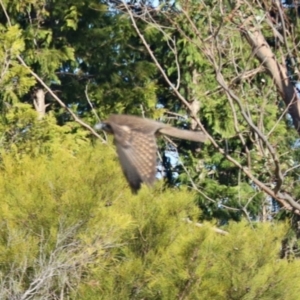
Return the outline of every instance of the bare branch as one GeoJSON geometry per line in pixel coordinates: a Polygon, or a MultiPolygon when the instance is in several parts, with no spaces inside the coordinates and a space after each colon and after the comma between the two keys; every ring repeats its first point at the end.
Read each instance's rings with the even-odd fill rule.
{"type": "MultiPolygon", "coordinates": [[[[183,220],[190,224],[194,224],[197,227],[201,227],[205,226],[204,224],[197,222],[194,223],[193,221],[188,218],[184,218],[183,220]]],[[[222,235],[227,235],[230,233],[228,232],[223,230],[215,227],[210,228],[217,233],[221,234],[222,235]]]]}
{"type": "Polygon", "coordinates": [[[251,47],[253,52],[262,64],[273,79],[275,83],[279,93],[282,97],[285,103],[288,108],[289,112],[292,117],[295,129],[296,129],[300,135],[300,102],[297,95],[295,88],[292,83],[287,74],[287,70],[286,66],[279,63],[276,59],[270,47],[266,41],[260,30],[254,27],[246,28],[241,25],[240,31],[245,37],[251,47]]]}
{"type": "Polygon", "coordinates": [[[17,58],[22,65],[27,68],[34,78],[46,89],[49,93],[60,105],[62,107],[74,118],[74,120],[85,128],[89,130],[93,135],[102,140],[102,142],[106,143],[106,142],[94,129],[79,118],[71,109],[67,107],[63,101],[58,97],[55,94],[46,84],[35,72],[31,70],[31,68],[27,66],[27,65],[24,61],[20,55],[18,55],[17,58]]]}
{"type": "MultiPolygon", "coordinates": [[[[235,79],[231,81],[230,85],[227,84],[221,72],[221,66],[216,63],[212,47],[217,36],[221,29],[221,24],[216,32],[211,26],[211,36],[203,40],[199,29],[192,20],[187,12],[182,9],[181,12],[186,18],[197,38],[192,40],[171,18],[168,19],[171,23],[189,42],[194,44],[201,52],[205,54],[214,68],[216,74],[216,78],[222,90],[224,90],[228,96],[233,114],[235,109],[231,100],[236,103],[242,116],[249,126],[258,137],[271,155],[275,168],[276,185],[273,190],[266,184],[262,182],[252,173],[250,169],[245,167],[232,157],[223,149],[218,144],[206,131],[203,127],[201,123],[194,114],[189,102],[180,93],[172,83],[152,51],[146,40],[137,25],[135,18],[139,18],[147,22],[151,22],[144,20],[145,14],[141,14],[143,18],[134,15],[134,13],[128,5],[124,3],[125,9],[129,16],[133,26],[156,66],[169,86],[177,97],[178,97],[197,122],[202,131],[206,134],[214,147],[218,151],[229,161],[237,167],[261,190],[282,204],[285,209],[292,211],[300,215],[300,206],[293,198],[279,192],[283,183],[283,176],[280,167],[280,162],[276,151],[269,142],[268,139],[257,126],[255,126],[249,114],[244,108],[240,99],[233,91],[230,86],[235,83],[235,79]]],[[[245,27],[250,25],[253,20],[252,15],[249,18],[243,21],[239,28],[244,35],[248,35],[249,40],[253,46],[253,51],[252,56],[258,57],[262,64],[257,70],[251,71],[245,71],[237,76],[237,80],[243,77],[248,72],[250,76],[265,69],[273,75],[273,72],[279,74],[274,80],[278,89],[284,97],[294,121],[295,126],[298,130],[298,119],[300,123],[300,117],[295,90],[286,75],[286,68],[276,62],[274,56],[271,51],[265,40],[260,39],[261,37],[259,30],[252,26],[250,31],[246,31],[245,27]]],[[[237,117],[235,117],[235,128],[244,146],[245,143],[237,125],[237,117]]],[[[232,16],[229,20],[235,19],[240,13],[238,9],[232,11],[232,16]]],[[[248,166],[251,167],[250,156],[248,152],[248,166]]],[[[239,1],[236,7],[241,6],[243,2],[239,1]]],[[[159,28],[158,24],[153,25],[159,28]]]]}
{"type": "MultiPolygon", "coordinates": [[[[124,4],[126,8],[127,12],[130,17],[133,26],[144,45],[155,64],[161,73],[163,77],[167,83],[174,92],[179,99],[180,99],[191,114],[192,118],[197,119],[197,116],[194,115],[190,106],[189,102],[180,94],[179,90],[175,88],[173,84],[170,80],[160,63],[158,61],[152,50],[151,50],[149,45],[142,34],[137,25],[133,14],[127,4],[124,4]]],[[[201,123],[197,120],[200,128],[208,137],[210,140],[211,138],[201,123]]]]}

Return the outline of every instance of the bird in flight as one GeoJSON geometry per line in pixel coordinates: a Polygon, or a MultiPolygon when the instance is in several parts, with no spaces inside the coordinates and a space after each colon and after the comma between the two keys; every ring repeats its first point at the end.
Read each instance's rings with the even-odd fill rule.
{"type": "Polygon", "coordinates": [[[152,120],[129,115],[119,115],[113,114],[107,120],[95,125],[95,130],[103,130],[114,135],[114,142],[116,146],[117,152],[123,172],[134,194],[141,188],[141,183],[145,183],[148,185],[152,185],[155,180],[156,170],[156,155],[157,151],[156,136],[157,133],[168,135],[172,137],[198,142],[202,142],[206,141],[207,137],[204,133],[198,131],[182,130],[163,123],[152,120]]]}

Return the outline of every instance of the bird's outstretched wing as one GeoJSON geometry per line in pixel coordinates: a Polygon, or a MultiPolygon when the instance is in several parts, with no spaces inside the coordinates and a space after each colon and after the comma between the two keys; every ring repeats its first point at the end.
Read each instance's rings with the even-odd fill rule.
{"type": "Polygon", "coordinates": [[[125,125],[113,126],[115,142],[122,169],[126,177],[133,192],[137,192],[143,182],[150,185],[154,182],[156,173],[156,150],[157,152],[156,140],[154,134],[149,134],[138,130],[134,130],[125,125]]]}
{"type": "Polygon", "coordinates": [[[158,133],[165,134],[177,138],[189,140],[197,142],[203,142],[208,138],[204,133],[187,130],[182,130],[153,120],[127,115],[111,115],[108,120],[96,125],[96,128],[104,130],[114,135],[115,142],[121,166],[128,182],[133,192],[136,193],[141,186],[142,181],[149,185],[150,185],[154,182],[156,173],[156,156],[157,148],[155,135],[158,133]]]}
{"type": "Polygon", "coordinates": [[[154,134],[158,133],[165,134],[172,137],[188,140],[196,142],[204,142],[207,140],[207,136],[203,132],[199,131],[195,131],[179,129],[163,123],[148,119],[138,117],[134,116],[124,115],[111,115],[108,121],[110,124],[114,124],[126,126],[132,130],[142,132],[146,134],[154,134]]]}

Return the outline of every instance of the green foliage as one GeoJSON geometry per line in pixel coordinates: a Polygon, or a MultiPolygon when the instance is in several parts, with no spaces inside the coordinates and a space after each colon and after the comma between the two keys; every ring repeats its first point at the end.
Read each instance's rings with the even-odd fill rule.
{"type": "Polygon", "coordinates": [[[299,292],[297,288],[299,261],[278,260],[282,240],[287,227],[279,224],[257,224],[254,229],[244,223],[230,225],[225,229],[230,233],[224,236],[214,232],[209,224],[200,228],[184,221],[187,217],[195,221],[200,212],[193,201],[193,194],[186,191],[169,190],[161,194],[159,183],[154,191],[144,188],[138,196],[132,196],[123,177],[114,152],[108,145],[83,145],[77,154],[69,150],[69,144],[62,142],[61,147],[49,156],[44,154],[34,157],[26,155],[16,160],[15,155],[8,153],[2,155],[2,166],[0,176],[0,192],[2,203],[0,210],[0,252],[0,281],[2,300],[24,295],[38,277],[43,284],[35,292],[35,298],[45,298],[50,291],[55,294],[71,293],[73,299],[142,299],[173,299],[181,297],[187,299],[280,299],[284,298],[297,299],[299,292]],[[48,282],[44,277],[49,269],[54,274],[48,282]],[[15,289],[9,291],[8,284],[15,289]]]}
{"type": "MultiPolygon", "coordinates": [[[[284,176],[284,190],[288,190],[297,200],[299,175],[297,169],[299,158],[298,135],[291,123],[290,117],[285,117],[287,110],[276,90],[272,78],[262,69],[258,60],[254,59],[255,52],[244,37],[243,32],[236,21],[246,30],[260,27],[268,43],[270,36],[276,39],[269,23],[259,18],[265,14],[270,13],[271,8],[255,2],[250,13],[248,3],[242,1],[237,12],[230,2],[210,1],[176,1],[185,12],[170,10],[155,19],[155,24],[150,23],[143,32],[150,42],[159,41],[153,49],[160,64],[165,67],[170,80],[175,87],[180,79],[179,91],[187,101],[198,100],[200,105],[199,118],[220,149],[243,167],[250,171],[253,176],[269,187],[273,187],[276,182],[276,169],[272,155],[264,142],[258,138],[257,130],[266,138],[275,151],[284,176]],[[231,92],[230,96],[224,87],[216,79],[216,75],[221,75],[231,92]],[[258,129],[252,129],[247,120],[258,129]],[[161,30],[154,30],[158,27],[157,23],[161,25],[161,30]]],[[[181,158],[189,173],[179,168],[181,173],[177,181],[195,187],[200,191],[197,197],[200,205],[204,212],[203,217],[208,219],[217,218],[223,223],[230,219],[239,220],[246,215],[251,218],[260,217],[270,198],[260,191],[258,187],[247,176],[212,145],[208,143],[197,152],[184,150],[181,158]]],[[[161,79],[158,90],[159,98],[165,109],[185,116],[186,108],[182,105],[181,100],[175,99],[173,89],[161,79]]],[[[275,57],[280,56],[280,63],[290,59],[284,48],[271,47],[275,57]]],[[[191,146],[188,150],[194,150],[197,146],[191,146]]],[[[288,45],[295,40],[289,39],[288,45]]],[[[160,1],[161,5],[166,1],[160,1]]]]}
{"type": "MultiPolygon", "coordinates": [[[[70,151],[68,141],[62,141],[60,147],[51,156],[44,154],[37,156],[33,159],[31,155],[25,155],[17,159],[14,154],[2,154],[1,175],[0,174],[2,200],[1,211],[1,261],[0,265],[1,279],[0,289],[1,299],[11,299],[24,293],[36,279],[41,278],[48,269],[56,275],[50,280],[49,289],[58,291],[66,289],[67,282],[61,282],[64,276],[69,277],[71,282],[76,279],[77,273],[76,267],[70,263],[77,257],[77,265],[82,263],[78,254],[81,248],[80,244],[74,240],[74,232],[68,233],[72,228],[85,223],[92,217],[101,198],[103,204],[114,195],[114,187],[106,188],[102,195],[101,191],[105,185],[99,184],[103,179],[103,184],[117,171],[110,166],[112,159],[107,160],[108,166],[105,174],[94,166],[104,162],[100,151],[95,151],[98,157],[91,158],[92,148],[88,148],[76,157],[74,151],[70,151]],[[9,285],[15,286],[9,291],[9,285]],[[85,167],[86,173],[81,173],[85,167]],[[67,256],[72,254],[72,260],[67,256]],[[17,278],[23,277],[22,282],[17,278]],[[19,284],[18,288],[14,285],[19,284]]],[[[41,294],[47,287],[47,282],[43,282],[43,287],[36,292],[36,297],[48,297],[47,293],[41,294]]]]}
{"type": "MultiPolygon", "coordinates": [[[[95,266],[86,283],[81,286],[81,298],[87,293],[89,299],[97,299],[100,292],[103,299],[107,298],[116,299],[120,298],[125,299],[174,299],[178,298],[189,299],[279,299],[283,296],[293,299],[298,299],[298,290],[289,291],[285,286],[288,282],[288,277],[296,284],[298,262],[278,261],[278,254],[280,247],[280,237],[285,230],[282,226],[259,225],[255,230],[242,223],[229,226],[230,235],[225,237],[219,236],[208,228],[199,229],[193,225],[187,225],[170,212],[165,220],[165,211],[162,206],[154,208],[156,217],[152,220],[153,206],[148,210],[143,210],[143,222],[138,218],[136,234],[131,237],[132,242],[116,251],[115,261],[101,268],[95,266]],[[155,231],[147,231],[143,224],[148,221],[149,217],[151,221],[151,228],[159,228],[160,233],[157,237],[155,231]],[[159,243],[150,243],[154,237],[159,243]],[[166,220],[169,225],[162,224],[166,220]]],[[[145,204],[141,198],[136,209],[142,209],[145,204]]],[[[164,206],[171,205],[164,197],[164,206]]],[[[177,205],[177,197],[174,204],[177,205]]]]}
{"type": "MultiPolygon", "coordinates": [[[[228,220],[259,219],[265,206],[266,197],[245,174],[210,144],[201,146],[184,143],[179,145],[185,170],[181,169],[177,188],[162,188],[159,182],[153,190],[144,187],[138,196],[132,196],[120,169],[113,146],[90,142],[88,133],[77,124],[47,94],[47,115],[39,121],[32,105],[32,96],[29,92],[36,82],[29,72],[18,60],[19,55],[53,90],[70,107],[90,124],[95,121],[84,93],[87,86],[90,99],[102,119],[112,112],[142,114],[160,119],[165,111],[186,115],[186,110],[174,95],[174,88],[168,85],[157,69],[126,14],[110,9],[108,1],[12,1],[3,1],[9,17],[9,21],[2,10],[0,57],[1,116],[0,127],[0,197],[0,299],[23,299],[32,294],[32,299],[56,299],[66,297],[79,299],[299,299],[299,261],[290,254],[289,260],[279,259],[282,239],[293,240],[289,247],[297,245],[296,237],[281,223],[247,225],[243,222],[233,223],[228,220]],[[224,236],[214,232],[212,223],[226,224],[229,234],[224,236]],[[192,183],[199,190],[193,193],[184,187],[192,183]],[[199,228],[198,219],[211,221],[199,228]],[[160,109],[156,108],[157,100],[164,106],[160,109]]],[[[295,196],[300,196],[297,168],[293,168],[300,159],[299,150],[295,145],[296,135],[288,118],[282,117],[286,110],[274,91],[273,82],[262,71],[252,74],[260,66],[253,58],[253,52],[229,20],[232,8],[223,2],[218,6],[215,1],[177,1],[178,11],[162,14],[158,11],[153,14],[156,26],[138,21],[138,25],[151,50],[175,87],[180,80],[178,90],[188,101],[199,100],[201,105],[199,115],[205,127],[214,138],[218,146],[267,186],[274,185],[274,162],[264,143],[257,143],[257,137],[244,119],[247,115],[277,151],[283,171],[289,170],[285,177],[286,190],[295,196]],[[217,65],[233,93],[240,99],[240,104],[233,102],[219,85],[213,63],[217,65]],[[185,8],[195,27],[179,11],[185,8]],[[164,33],[157,29],[157,24],[163,24],[164,33]]],[[[266,36],[273,34],[268,26],[262,25],[266,36]]],[[[253,11],[260,17],[265,14],[254,5],[253,11]]],[[[249,14],[242,2],[240,11],[249,14]]],[[[177,126],[187,127],[185,120],[177,126]]],[[[161,0],[161,9],[168,9],[161,0]]]]}
{"type": "MultiPolygon", "coordinates": [[[[194,200],[196,194],[183,190],[169,189],[163,192],[159,182],[152,191],[145,186],[137,196],[132,196],[120,168],[114,149],[110,146],[98,143],[91,145],[79,131],[68,132],[68,126],[58,127],[50,116],[38,122],[35,114],[28,105],[20,104],[14,106],[7,115],[6,127],[16,134],[15,143],[6,143],[1,153],[0,184],[1,205],[0,210],[0,299],[20,298],[32,293],[34,299],[53,298],[68,294],[73,299],[168,299],[172,298],[219,299],[281,299],[285,297],[297,299],[298,292],[298,261],[279,260],[280,244],[287,230],[286,226],[278,224],[257,224],[254,229],[244,223],[227,225],[228,235],[224,236],[215,232],[210,224],[199,228],[195,223],[202,214],[194,200]]],[[[235,197],[233,188],[228,190],[228,198],[235,197]]],[[[241,194],[243,199],[251,196],[241,194]]]]}
{"type": "Polygon", "coordinates": [[[0,124],[0,131],[2,135],[1,144],[2,152],[5,153],[3,150],[13,153],[18,157],[20,157],[24,154],[35,156],[42,154],[51,154],[61,147],[62,142],[66,146],[68,145],[70,151],[77,152],[81,144],[82,145],[88,143],[87,137],[88,133],[81,128],[76,122],[69,123],[64,126],[59,126],[56,124],[56,120],[50,113],[41,120],[38,121],[37,114],[30,105],[26,104],[18,103],[8,109],[6,114],[4,115],[0,124]]]}
{"type": "MultiPolygon", "coordinates": [[[[77,106],[77,111],[90,122],[94,122],[94,117],[90,115],[90,107],[86,99],[85,90],[88,84],[88,94],[95,107],[99,109],[99,113],[102,118],[112,111],[117,112],[140,111],[140,104],[146,109],[152,109],[156,100],[156,83],[153,78],[157,71],[149,60],[146,51],[141,47],[141,43],[132,27],[128,18],[108,10],[107,2],[91,1],[87,2],[77,1],[66,1],[59,3],[55,1],[48,1],[44,5],[37,1],[27,7],[30,12],[31,19],[29,21],[25,13],[21,18],[26,44],[26,48],[24,52],[24,59],[31,67],[38,74],[54,89],[59,91],[60,98],[67,104],[71,106],[77,106]],[[40,18],[34,18],[36,14],[40,18]]],[[[57,118],[63,123],[70,121],[70,118],[61,118],[62,113],[58,111],[57,104],[53,103],[50,109],[55,110],[57,118]]],[[[27,95],[23,100],[29,100],[27,95]]],[[[47,100],[53,102],[50,96],[47,100]]]]}
{"type": "Polygon", "coordinates": [[[35,84],[35,80],[29,76],[29,71],[23,66],[22,66],[17,62],[16,57],[25,50],[25,45],[24,41],[22,37],[22,31],[18,25],[11,26],[7,28],[0,24],[0,68],[1,72],[0,81],[0,85],[2,97],[2,101],[6,101],[16,103],[20,97],[27,93],[31,87],[35,84]]]}
{"type": "MultiPolygon", "coordinates": [[[[0,67],[3,75],[0,79],[3,122],[0,127],[3,138],[1,142],[6,150],[14,145],[16,153],[44,153],[53,151],[65,136],[71,143],[87,143],[86,133],[71,121],[70,115],[66,114],[48,94],[46,101],[52,104],[47,107],[48,116],[39,123],[28,107],[17,105],[11,108],[8,103],[32,103],[32,96],[29,91],[36,82],[16,59],[19,54],[34,71],[45,80],[61,99],[90,125],[96,121],[85,95],[86,88],[90,99],[102,119],[111,113],[129,113],[161,118],[165,110],[186,116],[186,109],[174,95],[174,91],[160,74],[132,25],[129,16],[116,9],[111,9],[109,1],[21,1],[4,2],[10,20],[3,17],[1,25],[0,67]],[[157,102],[163,105],[162,110],[156,107],[157,102]],[[58,121],[62,128],[55,125],[55,117],[58,121]],[[45,129],[49,130],[45,137],[42,133],[45,129]],[[16,112],[25,110],[23,116],[16,112]]],[[[177,12],[169,11],[165,14],[158,12],[153,16],[156,24],[138,22],[138,26],[160,64],[167,73],[172,84],[176,87],[179,79],[178,91],[189,101],[199,100],[201,121],[220,147],[244,167],[250,169],[255,177],[270,186],[274,184],[274,166],[271,154],[259,145],[255,135],[243,117],[247,114],[276,149],[281,160],[282,170],[288,170],[299,161],[299,150],[292,147],[295,143],[296,135],[292,130],[288,120],[282,117],[284,110],[274,91],[273,81],[262,71],[246,77],[260,65],[253,57],[253,52],[240,33],[230,21],[229,15],[232,9],[226,1],[218,6],[216,1],[176,1],[177,12]],[[213,62],[218,66],[230,88],[241,100],[241,107],[236,103],[230,103],[226,94],[217,81],[213,62]],[[180,7],[188,13],[190,20],[180,11],[180,7]],[[157,24],[161,24],[164,31],[158,30],[157,24]]],[[[227,203],[230,195],[230,203],[238,212],[234,219],[239,219],[243,205],[252,199],[256,199],[249,213],[255,215],[259,206],[265,199],[255,196],[256,190],[251,181],[211,145],[202,146],[200,153],[195,150],[198,146],[185,143],[181,148],[182,160],[187,167],[191,176],[182,171],[177,181],[188,184],[192,181],[201,189],[205,187],[209,198],[219,200],[213,207],[227,203]],[[199,170],[199,161],[204,170],[199,170]]],[[[287,188],[298,194],[298,187],[289,188],[299,175],[293,170],[286,176],[287,188]]],[[[258,16],[262,16],[262,9],[255,5],[253,9],[258,16]]],[[[263,25],[265,33],[274,34],[267,26],[263,25]]],[[[167,4],[160,0],[161,9],[167,9],[167,4]]],[[[248,15],[244,2],[240,9],[248,15]]],[[[175,124],[186,128],[186,121],[175,124]]],[[[219,216],[213,213],[209,218],[219,216]]]]}

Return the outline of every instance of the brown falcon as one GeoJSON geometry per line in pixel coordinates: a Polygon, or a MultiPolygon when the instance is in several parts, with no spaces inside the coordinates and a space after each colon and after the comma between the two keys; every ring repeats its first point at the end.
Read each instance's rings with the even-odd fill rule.
{"type": "Polygon", "coordinates": [[[204,142],[207,138],[205,134],[201,132],[177,129],[177,128],[152,120],[129,115],[111,115],[107,121],[96,124],[95,128],[98,130],[103,130],[114,135],[114,140],[123,172],[133,192],[135,193],[140,189],[142,181],[143,182],[150,186],[154,182],[156,173],[156,156],[157,148],[155,135],[159,133],[171,136],[177,138],[189,140],[197,142],[204,142]]]}

